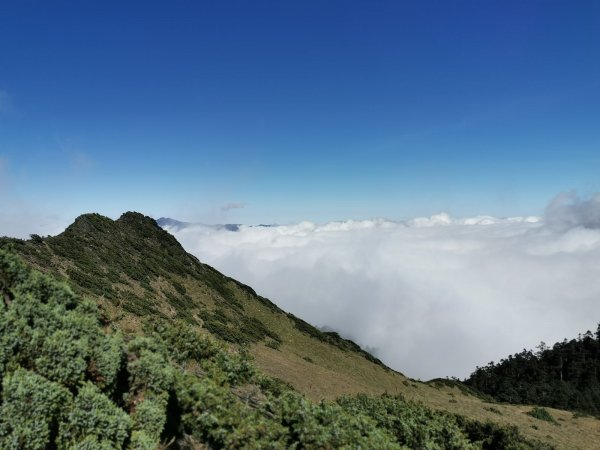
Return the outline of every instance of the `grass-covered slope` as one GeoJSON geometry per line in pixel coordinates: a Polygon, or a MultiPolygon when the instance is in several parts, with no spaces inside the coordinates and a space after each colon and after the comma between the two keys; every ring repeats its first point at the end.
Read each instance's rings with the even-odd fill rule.
{"type": "Polygon", "coordinates": [[[141,214],[128,212],[115,221],[97,214],[82,215],[59,236],[43,238],[35,235],[28,241],[4,239],[5,243],[12,244],[15,251],[37,268],[69,280],[77,292],[99,299],[109,314],[122,318],[127,316],[131,319],[147,317],[179,318],[193,325],[201,325],[215,335],[227,341],[239,344],[263,342],[276,349],[282,343],[282,337],[265,323],[276,317],[305,335],[348,352],[353,352],[383,367],[381,362],[352,342],[342,338],[334,332],[323,332],[291,314],[286,314],[267,299],[257,295],[253,289],[222,274],[186,252],[172,235],[160,228],[154,220],[141,214]]]}
{"type": "MultiPolygon", "coordinates": [[[[92,300],[97,307],[99,319],[111,333],[113,329],[127,336],[147,336],[153,334],[156,321],[203,336],[208,333],[236,348],[247,348],[256,369],[267,375],[284,381],[313,401],[335,400],[344,395],[368,394],[373,395],[389,394],[393,404],[399,394],[406,400],[422,403],[436,411],[447,411],[478,423],[492,422],[501,428],[515,426],[524,437],[553,444],[558,448],[595,448],[600,438],[600,421],[590,417],[575,416],[570,412],[548,409],[555,423],[541,420],[530,414],[532,407],[492,404],[457,384],[442,380],[431,383],[417,382],[389,369],[351,342],[342,339],[334,333],[324,333],[299,319],[282,311],[268,300],[257,295],[251,288],[221,274],[185,252],[176,240],[149,218],[137,213],[127,213],[116,221],[94,214],[81,216],[63,233],[54,237],[33,236],[26,241],[0,237],[0,247],[11,248],[31,266],[70,284],[76,294],[92,300]]],[[[189,361],[190,368],[201,364],[189,361]]],[[[175,346],[170,343],[166,346],[171,351],[175,346]]]]}
{"type": "Polygon", "coordinates": [[[15,256],[0,249],[0,448],[8,450],[79,449],[93,450],[124,449],[148,450],[161,448],[184,449],[303,449],[361,448],[366,449],[414,449],[545,448],[526,442],[515,429],[480,423],[430,409],[397,396],[368,397],[364,395],[341,398],[334,402],[314,403],[277,381],[258,372],[243,351],[233,352],[179,319],[168,321],[160,318],[144,321],[144,335],[124,334],[116,327],[102,321],[93,302],[81,299],[67,286],[29,269],[15,256]]]}
{"type": "Polygon", "coordinates": [[[404,377],[386,368],[382,363],[350,341],[342,339],[335,333],[323,332],[290,314],[286,314],[270,301],[256,294],[251,288],[224,275],[185,252],[174,237],[159,227],[154,220],[138,213],[126,213],[115,221],[97,214],[82,215],[61,234],[53,237],[32,236],[30,240],[0,238],[0,245],[9,246],[35,268],[69,282],[76,293],[92,298],[98,302],[102,314],[125,330],[138,331],[146,318],[179,319],[228,342],[249,345],[259,367],[271,374],[287,381],[314,399],[329,398],[351,392],[396,393],[404,377]]]}

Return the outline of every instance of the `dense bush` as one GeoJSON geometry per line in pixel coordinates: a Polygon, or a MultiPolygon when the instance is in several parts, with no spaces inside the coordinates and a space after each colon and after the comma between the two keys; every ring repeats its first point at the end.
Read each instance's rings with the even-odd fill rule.
{"type": "Polygon", "coordinates": [[[412,448],[431,448],[462,449],[479,448],[475,445],[470,443],[452,415],[433,411],[419,404],[405,401],[402,397],[394,397],[386,395],[377,398],[369,397],[365,395],[359,395],[354,397],[342,397],[337,401],[344,409],[355,414],[361,413],[371,418],[382,428],[392,433],[399,442],[412,448]]]}
{"type": "Polygon", "coordinates": [[[39,375],[23,369],[17,369],[3,379],[2,404],[0,408],[0,448],[7,450],[18,450],[22,449],[39,450],[45,449],[50,441],[56,437],[57,425],[63,418],[65,411],[68,411],[72,395],[63,387],[56,383],[50,381],[39,375]]]}
{"type": "Polygon", "coordinates": [[[558,423],[550,413],[548,410],[542,407],[534,407],[533,409],[527,412],[527,414],[537,419],[557,424],[558,423]]]}
{"type": "Polygon", "coordinates": [[[80,386],[78,393],[64,423],[60,427],[58,440],[63,448],[95,448],[94,445],[101,448],[121,448],[130,433],[130,420],[128,415],[119,408],[92,383],[87,382],[80,386]]]}

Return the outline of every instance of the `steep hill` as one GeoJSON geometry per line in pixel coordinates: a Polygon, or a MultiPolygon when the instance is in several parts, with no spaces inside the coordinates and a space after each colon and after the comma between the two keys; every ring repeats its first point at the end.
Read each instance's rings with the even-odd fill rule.
{"type": "Polygon", "coordinates": [[[470,421],[388,395],[376,398],[363,395],[314,404],[284,385],[256,371],[244,352],[232,352],[179,319],[172,320],[156,319],[145,327],[144,335],[125,334],[115,327],[104,328],[93,301],[80,299],[67,286],[29,269],[15,256],[0,249],[0,447],[4,450],[126,450],[281,449],[365,448],[399,450],[405,445],[415,448],[477,449],[490,444],[513,448],[535,449],[539,446],[526,442],[515,429],[470,421]]]}
{"type": "Polygon", "coordinates": [[[175,238],[160,228],[154,220],[137,213],[127,213],[115,221],[96,214],[82,215],[61,234],[53,237],[32,236],[28,241],[5,238],[0,239],[0,245],[11,248],[33,267],[69,282],[77,294],[93,299],[99,306],[101,322],[130,335],[142,335],[155,320],[181,323],[199,333],[209,333],[235,347],[243,346],[248,348],[258,369],[289,384],[313,400],[333,399],[346,394],[402,394],[406,399],[420,401],[435,409],[446,411],[479,421],[491,421],[496,424],[516,426],[525,437],[553,444],[558,448],[592,448],[600,438],[600,422],[590,417],[574,417],[572,413],[549,410],[561,426],[526,415],[531,406],[491,405],[461,385],[444,380],[428,383],[416,382],[390,369],[350,341],[342,339],[335,333],[326,333],[283,311],[270,301],[256,294],[251,288],[224,275],[185,252],[175,238]]]}
{"type": "Polygon", "coordinates": [[[177,318],[204,329],[223,340],[237,344],[252,345],[258,364],[270,372],[292,383],[303,383],[308,379],[322,378],[323,385],[306,386],[308,395],[317,398],[336,395],[349,391],[364,391],[366,387],[377,385],[376,392],[392,391],[397,379],[402,378],[351,341],[341,339],[335,332],[322,332],[291,314],[286,314],[270,301],[256,294],[253,289],[222,274],[186,252],[172,235],[160,228],[154,220],[130,211],[115,221],[97,214],[82,215],[62,233],[54,237],[33,236],[29,241],[3,239],[20,255],[35,268],[70,282],[77,293],[94,298],[99,302],[103,314],[111,321],[118,321],[124,330],[139,330],[144,319],[154,317],[177,318]]]}

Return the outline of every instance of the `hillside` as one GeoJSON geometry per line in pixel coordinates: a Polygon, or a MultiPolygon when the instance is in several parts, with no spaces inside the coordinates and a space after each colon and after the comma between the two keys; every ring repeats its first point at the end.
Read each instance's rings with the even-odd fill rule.
{"type": "Polygon", "coordinates": [[[532,403],[596,415],[600,416],[600,325],[595,335],[588,331],[576,339],[560,342],[549,348],[543,343],[536,352],[526,350],[495,363],[479,368],[466,380],[466,384],[494,397],[500,401],[515,403],[532,403]]]}
{"type": "Polygon", "coordinates": [[[307,379],[323,379],[323,385],[301,386],[311,398],[334,397],[345,392],[358,392],[373,387],[375,392],[394,391],[393,387],[401,376],[387,368],[378,360],[350,341],[342,339],[334,332],[322,332],[291,314],[286,314],[270,301],[258,295],[249,287],[225,276],[186,252],[174,237],[159,227],[154,220],[137,213],[125,213],[117,221],[95,214],[82,215],[60,235],[44,238],[35,235],[28,241],[4,238],[3,242],[12,246],[16,252],[35,268],[69,282],[77,293],[97,300],[105,317],[127,331],[139,331],[144,319],[154,317],[183,320],[192,325],[199,327],[228,342],[253,346],[258,365],[267,371],[292,383],[306,383],[307,379]]]}
{"type": "Polygon", "coordinates": [[[16,257],[0,249],[0,379],[2,386],[0,401],[0,448],[7,450],[82,449],[93,450],[126,449],[134,450],[175,449],[260,449],[375,448],[379,449],[426,448],[478,449],[487,442],[517,448],[538,448],[527,443],[516,430],[483,424],[436,412],[398,397],[343,397],[334,402],[314,404],[279,382],[263,375],[254,368],[243,351],[232,352],[184,322],[156,319],[145,327],[144,335],[125,335],[116,327],[103,328],[94,303],[77,297],[67,286],[30,270],[16,257]]]}
{"type": "Polygon", "coordinates": [[[28,241],[4,238],[0,242],[4,247],[9,247],[33,267],[70,283],[76,294],[93,299],[99,306],[99,319],[106,329],[118,330],[126,336],[144,336],[156,321],[169,324],[178,323],[201,336],[209,333],[236,348],[242,346],[248,349],[258,370],[283,381],[312,400],[335,399],[343,395],[360,393],[402,395],[404,399],[422,402],[432,409],[446,411],[477,423],[493,422],[497,426],[514,426],[528,439],[542,441],[560,448],[593,448],[600,437],[600,421],[557,410],[549,410],[556,423],[540,420],[527,414],[533,408],[525,406],[494,405],[484,401],[458,384],[442,381],[427,383],[416,382],[388,368],[350,341],[342,339],[335,333],[323,333],[300,319],[281,310],[270,301],[256,294],[251,288],[225,276],[187,253],[172,236],[160,228],[154,220],[137,213],[126,213],[116,221],[94,214],[82,215],[60,235],[53,237],[32,236],[28,241]]]}

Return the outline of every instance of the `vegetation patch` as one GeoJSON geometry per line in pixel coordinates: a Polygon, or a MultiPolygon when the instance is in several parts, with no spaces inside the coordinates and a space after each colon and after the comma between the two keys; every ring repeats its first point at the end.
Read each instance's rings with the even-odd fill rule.
{"type": "Polygon", "coordinates": [[[341,337],[337,332],[329,331],[325,332],[320,330],[301,319],[290,313],[286,314],[292,321],[295,327],[302,332],[320,341],[334,346],[345,352],[351,351],[361,354],[366,359],[382,367],[386,370],[390,370],[382,361],[362,349],[359,345],[352,341],[341,337]]]}
{"type": "Polygon", "coordinates": [[[487,411],[491,412],[495,414],[502,415],[503,413],[498,408],[491,406],[493,407],[489,407],[483,408],[487,411]]]}
{"type": "Polygon", "coordinates": [[[493,397],[498,401],[511,403],[534,404],[561,409],[584,412],[596,416],[600,415],[600,325],[594,335],[589,330],[577,338],[557,343],[551,348],[542,342],[538,347],[538,351],[524,350],[520,353],[511,355],[497,363],[492,362],[484,367],[478,367],[465,382],[470,387],[493,397]]]}
{"type": "Polygon", "coordinates": [[[537,419],[556,424],[558,425],[558,423],[548,410],[542,407],[534,407],[534,408],[526,413],[527,414],[537,419]]]}

